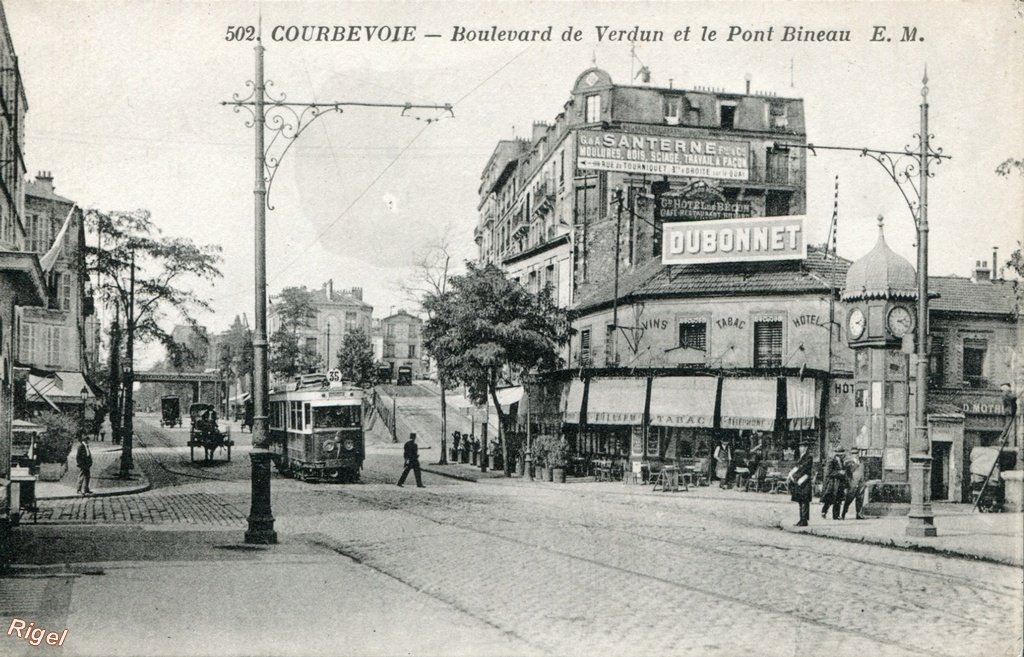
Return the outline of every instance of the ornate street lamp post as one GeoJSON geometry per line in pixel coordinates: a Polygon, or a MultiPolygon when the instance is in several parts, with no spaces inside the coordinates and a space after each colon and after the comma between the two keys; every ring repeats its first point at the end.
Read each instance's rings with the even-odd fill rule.
{"type": "Polygon", "coordinates": [[[814,153],[817,149],[855,151],[878,162],[900,190],[914,220],[917,233],[917,335],[915,351],[915,392],[914,429],[910,443],[910,482],[911,502],[906,533],[910,536],[929,537],[937,535],[930,503],[931,458],[927,422],[928,362],[928,216],[928,179],[934,175],[930,169],[932,163],[938,164],[951,157],[931,147],[928,129],[928,78],[926,70],[922,80],[920,112],[920,132],[916,151],[905,145],[903,152],[853,147],[792,144],[779,144],[786,147],[805,148],[814,153]]]}
{"type": "MultiPolygon", "coordinates": [[[[252,121],[246,123],[255,130],[254,208],[255,258],[255,324],[253,338],[253,381],[252,396],[254,407],[252,431],[251,470],[251,505],[244,542],[252,544],[272,544],[277,542],[271,505],[271,446],[268,430],[269,390],[266,287],[266,209],[272,209],[268,195],[280,163],[294,142],[316,119],[329,113],[342,113],[345,106],[402,108],[403,117],[411,109],[437,109],[453,117],[452,105],[418,105],[409,103],[395,104],[355,102],[286,102],[284,94],[276,98],[267,93],[267,86],[274,84],[265,80],[263,63],[264,49],[259,35],[255,48],[255,79],[247,84],[253,91],[244,99],[235,94],[232,101],[224,101],[221,105],[229,105],[238,113],[243,107],[252,114],[252,121]],[[268,118],[272,135],[269,145],[265,143],[268,118]]],[[[428,124],[439,119],[426,118],[428,124]]]]}

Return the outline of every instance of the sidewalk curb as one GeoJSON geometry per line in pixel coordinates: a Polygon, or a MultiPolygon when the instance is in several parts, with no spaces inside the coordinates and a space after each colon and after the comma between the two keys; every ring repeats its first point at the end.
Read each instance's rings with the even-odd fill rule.
{"type": "Polygon", "coordinates": [[[55,496],[37,497],[37,501],[62,500],[68,500],[109,497],[136,494],[151,490],[151,483],[143,474],[142,479],[144,480],[136,486],[123,488],[100,492],[95,492],[87,496],[77,495],[63,495],[55,496]]]}
{"type": "MultiPolygon", "coordinates": [[[[479,483],[481,477],[475,478],[468,475],[461,474],[454,472],[446,472],[440,469],[434,469],[436,468],[443,467],[433,463],[430,467],[423,467],[421,464],[421,471],[453,479],[475,483],[479,483]]],[[[501,476],[503,477],[483,477],[483,479],[513,479],[515,478],[501,476]]]]}
{"type": "Polygon", "coordinates": [[[791,534],[814,536],[820,538],[848,543],[874,545],[891,549],[924,553],[949,558],[955,558],[1020,568],[1024,566],[1024,562],[1003,559],[993,556],[972,553],[965,551],[924,545],[908,541],[901,542],[892,538],[887,539],[866,537],[852,537],[838,536],[816,531],[811,528],[797,528],[782,526],[776,528],[791,534]]]}

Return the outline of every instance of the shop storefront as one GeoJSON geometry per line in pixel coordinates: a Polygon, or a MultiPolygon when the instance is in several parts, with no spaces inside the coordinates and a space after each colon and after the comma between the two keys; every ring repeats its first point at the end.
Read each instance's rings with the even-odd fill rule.
{"type": "Polygon", "coordinates": [[[808,437],[817,445],[824,422],[821,418],[823,378],[814,373],[801,378],[797,376],[729,376],[699,375],[690,376],[594,377],[569,381],[564,398],[566,431],[578,456],[589,458],[609,458],[660,464],[674,464],[700,469],[706,467],[717,446],[726,443],[735,464],[743,465],[750,459],[755,448],[766,470],[780,471],[795,460],[797,444],[808,437]]]}

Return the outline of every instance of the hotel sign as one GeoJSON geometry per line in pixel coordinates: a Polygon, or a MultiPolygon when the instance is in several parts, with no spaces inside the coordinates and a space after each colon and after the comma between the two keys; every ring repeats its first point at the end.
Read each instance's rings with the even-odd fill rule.
{"type": "Polygon", "coordinates": [[[806,257],[806,242],[804,230],[804,215],[791,216],[674,223],[663,224],[662,255],[662,264],[685,264],[802,259],[806,257]]]}
{"type": "Polygon", "coordinates": [[[749,142],[716,139],[645,135],[618,131],[593,130],[577,132],[577,169],[643,174],[736,180],[749,180],[749,142]]]}
{"type": "Polygon", "coordinates": [[[683,189],[676,191],[655,192],[655,222],[695,221],[734,218],[744,218],[753,216],[753,206],[751,202],[726,199],[719,188],[702,180],[698,180],[683,189]]]}

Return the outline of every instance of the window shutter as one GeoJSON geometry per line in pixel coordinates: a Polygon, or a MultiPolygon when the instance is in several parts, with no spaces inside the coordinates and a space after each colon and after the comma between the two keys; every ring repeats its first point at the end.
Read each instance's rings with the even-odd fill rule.
{"type": "Polygon", "coordinates": [[[755,360],[754,367],[777,367],[782,365],[782,321],[762,321],[754,323],[755,360]]]}

